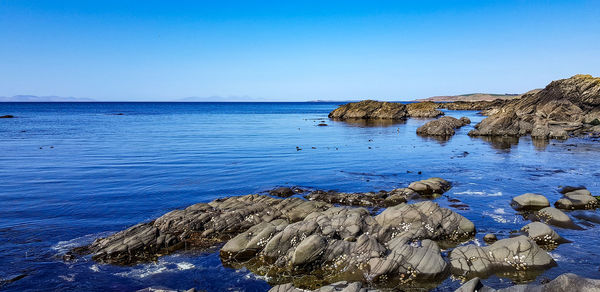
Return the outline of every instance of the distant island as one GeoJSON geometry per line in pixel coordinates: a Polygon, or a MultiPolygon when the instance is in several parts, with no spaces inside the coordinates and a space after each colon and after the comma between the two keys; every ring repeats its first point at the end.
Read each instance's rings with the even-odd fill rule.
{"type": "Polygon", "coordinates": [[[95,100],[88,98],[65,97],[57,96],[46,96],[24,95],[16,95],[11,97],[6,97],[0,96],[0,102],[92,102],[95,100]]]}
{"type": "Polygon", "coordinates": [[[502,94],[480,93],[472,93],[470,94],[466,94],[451,96],[435,96],[427,98],[414,100],[420,102],[424,101],[441,102],[446,102],[465,101],[469,102],[480,101],[491,101],[499,99],[504,100],[508,100],[520,98],[523,94],[502,94]]]}

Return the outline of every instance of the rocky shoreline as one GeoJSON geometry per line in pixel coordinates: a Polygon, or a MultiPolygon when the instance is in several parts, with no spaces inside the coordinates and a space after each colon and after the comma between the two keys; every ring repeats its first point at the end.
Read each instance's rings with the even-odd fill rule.
{"type": "MultiPolygon", "coordinates": [[[[477,228],[470,220],[451,210],[441,207],[433,201],[451,188],[451,183],[438,177],[410,183],[408,187],[386,191],[363,193],[349,193],[330,191],[306,191],[301,188],[278,188],[271,191],[271,195],[250,195],[231,197],[193,205],[181,210],[174,210],[150,222],[139,224],[104,238],[97,239],[91,245],[74,249],[70,254],[91,254],[93,260],[101,263],[127,265],[156,260],[160,256],[184,249],[205,249],[218,246],[222,264],[238,269],[245,268],[258,275],[265,276],[274,287],[271,291],[299,291],[297,289],[326,289],[314,291],[371,291],[412,286],[434,288],[449,276],[465,280],[483,278],[493,275],[519,275],[521,281],[534,279],[540,272],[557,265],[548,252],[558,245],[570,243],[550,227],[581,229],[563,212],[552,207],[544,196],[530,193],[515,197],[508,204],[532,221],[511,237],[488,241],[488,245],[482,246],[471,242],[477,228]],[[380,212],[365,207],[385,208],[380,212]]],[[[594,197],[582,187],[563,189],[565,197],[559,200],[572,200],[579,203],[582,198],[594,197]]],[[[458,290],[466,291],[481,284],[478,280],[471,280],[458,290]]],[[[595,209],[598,205],[585,203],[586,209],[595,209]]],[[[587,284],[597,285],[597,280],[585,280],[587,284]]]]}

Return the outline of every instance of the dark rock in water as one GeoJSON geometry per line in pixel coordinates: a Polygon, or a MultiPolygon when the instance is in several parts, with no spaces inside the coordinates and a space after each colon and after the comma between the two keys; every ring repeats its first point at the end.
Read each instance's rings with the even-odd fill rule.
{"type": "Polygon", "coordinates": [[[543,223],[539,222],[532,222],[523,227],[521,230],[525,235],[536,242],[537,244],[546,249],[553,249],[560,244],[565,243],[572,242],[563,238],[559,235],[549,226],[543,223]]]}
{"type": "Polygon", "coordinates": [[[600,117],[600,78],[596,78],[589,75],[576,75],[570,78],[554,81],[541,91],[526,93],[519,99],[512,101],[497,109],[497,112],[491,115],[476,126],[469,134],[473,136],[521,136],[530,135],[534,138],[543,139],[569,139],[570,134],[579,135],[595,132],[592,125],[586,123],[600,117]]]}
{"type": "Polygon", "coordinates": [[[412,200],[417,199],[432,199],[438,197],[451,188],[451,183],[440,178],[429,178],[429,179],[411,183],[408,188],[400,188],[389,191],[370,192],[358,193],[349,193],[317,190],[304,197],[310,200],[321,201],[334,204],[340,204],[348,206],[379,207],[387,207],[392,206],[412,200]]]}
{"type": "Polygon", "coordinates": [[[371,100],[366,100],[358,102],[350,103],[340,106],[329,114],[329,118],[342,120],[365,119],[403,120],[409,117],[431,118],[443,115],[443,112],[437,109],[438,105],[434,103],[430,102],[414,103],[406,105],[400,103],[386,102],[382,102],[371,100]]]}
{"type": "MultiPolygon", "coordinates": [[[[312,291],[313,292],[338,292],[336,291],[345,292],[378,292],[381,290],[373,289],[369,288],[360,282],[355,282],[349,283],[345,281],[341,281],[335,283],[324,286],[312,291]]],[[[308,290],[295,288],[292,283],[283,284],[275,286],[268,291],[270,292],[308,292],[308,290]]]]}
{"type": "Polygon", "coordinates": [[[568,292],[573,291],[600,292],[600,280],[584,278],[571,273],[566,273],[559,276],[553,280],[539,285],[535,285],[531,284],[527,285],[517,285],[497,290],[484,285],[479,278],[474,278],[464,284],[454,292],[568,292]]]}
{"type": "Polygon", "coordinates": [[[579,189],[564,193],[563,198],[559,199],[555,204],[556,208],[567,210],[584,209],[594,209],[598,208],[599,204],[597,199],[586,189],[579,189]]]}
{"type": "Polygon", "coordinates": [[[326,203],[305,201],[299,198],[277,199],[272,197],[259,195],[248,195],[215,200],[209,203],[201,203],[190,206],[183,210],[176,210],[168,213],[151,222],[138,224],[125,230],[95,241],[88,247],[93,259],[99,262],[123,265],[127,265],[156,259],[159,255],[169,253],[185,247],[192,248],[206,248],[225,241],[231,238],[255,225],[276,220],[283,220],[290,223],[302,220],[309,214],[319,210],[324,210],[332,206],[326,203]]]}
{"type": "Polygon", "coordinates": [[[586,187],[582,186],[564,186],[558,191],[562,194],[565,194],[574,191],[584,189],[586,189],[586,187]]]}
{"type": "Polygon", "coordinates": [[[467,278],[477,276],[485,277],[497,273],[522,271],[543,270],[557,265],[550,255],[542,249],[532,240],[524,236],[519,236],[512,238],[502,239],[488,246],[481,247],[473,244],[464,246],[459,246],[450,252],[449,257],[453,273],[466,276],[467,278]]]}
{"type": "Polygon", "coordinates": [[[292,189],[288,187],[280,187],[269,191],[269,194],[273,196],[276,196],[286,198],[291,196],[295,194],[296,192],[292,189]]]}
{"type": "Polygon", "coordinates": [[[548,199],[544,196],[539,194],[527,193],[513,198],[510,204],[514,209],[518,211],[535,210],[539,210],[550,206],[548,199]]]}
{"type": "Polygon", "coordinates": [[[593,223],[600,224],[600,214],[590,211],[575,211],[570,213],[576,218],[582,220],[588,221],[593,223]]]}
{"type": "Polygon", "coordinates": [[[19,274],[17,275],[10,276],[6,279],[0,279],[0,288],[5,285],[8,284],[15,282],[24,278],[28,275],[26,274],[19,274]]]}
{"type": "Polygon", "coordinates": [[[2,115],[4,116],[0,116],[0,118],[14,118],[14,116],[12,115],[2,115]]]}
{"type": "Polygon", "coordinates": [[[325,123],[321,123],[316,126],[327,126],[329,125],[325,123]]]}
{"type": "Polygon", "coordinates": [[[532,220],[536,220],[545,223],[559,227],[571,229],[581,230],[583,228],[574,223],[567,214],[555,208],[551,207],[546,207],[536,212],[531,214],[530,217],[532,220]]]}
{"type": "Polygon", "coordinates": [[[445,114],[442,111],[438,110],[438,104],[431,102],[420,102],[418,103],[411,103],[406,105],[407,113],[408,117],[421,118],[434,118],[445,114]]]}
{"type": "Polygon", "coordinates": [[[459,128],[465,125],[470,123],[469,119],[463,116],[460,120],[453,117],[446,116],[435,120],[431,121],[425,124],[417,129],[417,134],[425,136],[444,136],[448,137],[455,134],[455,129],[459,128]]]}
{"type": "Polygon", "coordinates": [[[384,286],[420,280],[435,281],[447,277],[447,264],[442,257],[438,245],[434,240],[448,240],[458,242],[473,235],[475,231],[474,224],[462,216],[432,202],[428,201],[409,205],[402,204],[387,209],[373,218],[366,209],[333,207],[327,210],[314,212],[298,222],[290,223],[284,220],[277,220],[257,225],[229,240],[221,250],[221,257],[227,263],[235,267],[246,266],[251,271],[284,281],[287,277],[304,288],[314,288],[328,283],[320,283],[314,279],[345,279],[349,277],[355,281],[370,282],[384,286]],[[302,281],[303,277],[310,280],[302,281]]]}
{"type": "Polygon", "coordinates": [[[483,240],[487,243],[492,243],[496,241],[497,241],[497,239],[496,235],[492,233],[487,233],[489,234],[485,234],[485,237],[484,235],[483,240]]]}
{"type": "Polygon", "coordinates": [[[371,100],[366,100],[360,102],[350,103],[340,106],[329,114],[329,118],[344,120],[347,119],[405,119],[407,115],[406,105],[400,103],[382,102],[371,100]]]}

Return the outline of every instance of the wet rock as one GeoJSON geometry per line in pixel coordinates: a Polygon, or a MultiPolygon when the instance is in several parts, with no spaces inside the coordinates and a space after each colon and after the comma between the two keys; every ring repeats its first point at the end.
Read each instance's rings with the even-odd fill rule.
{"type": "Polygon", "coordinates": [[[443,194],[451,188],[451,183],[445,180],[440,178],[435,177],[411,183],[408,188],[413,190],[422,196],[435,196],[443,194]]]}
{"type": "Polygon", "coordinates": [[[417,129],[417,134],[424,136],[443,136],[447,137],[451,136],[455,134],[455,130],[461,127],[470,123],[469,119],[463,116],[460,120],[453,117],[446,116],[435,120],[428,122],[422,126],[417,129]]]}
{"type": "Polygon", "coordinates": [[[563,186],[559,192],[562,194],[565,194],[574,191],[583,189],[587,189],[583,186],[563,186]]]}
{"type": "Polygon", "coordinates": [[[324,123],[319,123],[317,126],[321,127],[326,126],[328,126],[328,124],[324,123]]]}
{"type": "Polygon", "coordinates": [[[495,234],[489,233],[484,235],[483,240],[487,243],[492,243],[498,240],[497,239],[497,238],[495,234]]]}
{"type": "Polygon", "coordinates": [[[576,75],[570,78],[554,81],[540,91],[526,93],[520,99],[512,101],[501,107],[494,113],[477,125],[469,134],[473,136],[512,136],[516,137],[528,135],[538,139],[564,139],[569,138],[570,134],[580,135],[589,133],[589,129],[593,126],[584,122],[596,116],[600,105],[600,78],[596,78],[589,75],[576,75]]]}
{"type": "Polygon", "coordinates": [[[534,213],[530,216],[532,220],[536,220],[552,225],[563,228],[573,229],[577,229],[579,230],[583,229],[583,228],[574,223],[567,214],[555,208],[551,207],[546,207],[534,213]]]}
{"type": "Polygon", "coordinates": [[[407,113],[408,117],[423,118],[434,118],[445,114],[442,111],[438,110],[438,104],[433,102],[420,102],[418,103],[411,103],[406,105],[407,113]]]}
{"type": "MultiPolygon", "coordinates": [[[[320,201],[335,204],[339,204],[349,206],[359,206],[368,207],[383,206],[385,200],[388,196],[388,192],[383,191],[377,192],[353,193],[349,193],[317,190],[312,192],[304,197],[309,200],[320,201]]],[[[398,203],[407,202],[405,198],[402,202],[402,198],[396,198],[398,203]]],[[[392,203],[395,201],[390,201],[387,203],[392,203]]]]}
{"type": "Polygon", "coordinates": [[[559,199],[555,204],[556,208],[568,210],[583,209],[595,209],[599,207],[598,200],[586,189],[579,189],[564,193],[563,198],[559,199]]]}
{"type": "Polygon", "coordinates": [[[269,193],[270,195],[275,196],[286,198],[291,196],[295,194],[296,193],[292,188],[286,187],[280,187],[269,191],[269,193]]]}
{"type": "Polygon", "coordinates": [[[532,284],[526,285],[517,285],[502,289],[497,290],[484,285],[479,278],[474,278],[462,285],[456,292],[540,292],[551,291],[556,292],[579,291],[600,292],[600,280],[584,278],[571,273],[566,273],[559,276],[553,280],[543,284],[537,285],[532,284]]]}
{"type": "Polygon", "coordinates": [[[511,202],[511,206],[517,211],[532,210],[537,210],[551,206],[548,200],[545,196],[538,194],[531,193],[527,193],[513,198],[511,202]]]}
{"type": "Polygon", "coordinates": [[[498,241],[491,245],[482,247],[472,244],[458,247],[451,251],[449,257],[453,273],[469,277],[478,276],[486,277],[495,273],[520,271],[541,270],[555,266],[556,264],[550,255],[542,249],[532,240],[524,236],[519,236],[513,238],[503,239],[498,241]]]}
{"type": "Polygon", "coordinates": [[[351,119],[384,119],[401,120],[407,118],[407,110],[405,105],[400,103],[382,102],[371,100],[366,100],[359,102],[350,103],[340,106],[329,114],[329,118],[342,120],[351,119]]]}
{"type": "MultiPolygon", "coordinates": [[[[345,281],[341,281],[335,283],[324,286],[315,290],[311,290],[313,292],[334,292],[338,291],[343,292],[377,292],[381,290],[369,288],[360,282],[354,282],[350,283],[345,281]]],[[[310,291],[308,290],[295,288],[292,283],[283,284],[275,286],[268,291],[271,292],[305,292],[310,291]]]]}
{"type": "Polygon", "coordinates": [[[537,244],[546,249],[552,249],[560,244],[565,243],[572,242],[563,238],[559,235],[549,226],[543,223],[539,222],[532,222],[523,227],[521,230],[525,235],[536,242],[537,244]]]}
{"type": "MultiPolygon", "coordinates": [[[[441,255],[439,247],[434,240],[458,240],[470,237],[474,232],[474,224],[467,219],[430,201],[410,205],[406,204],[389,208],[373,218],[366,209],[358,208],[332,207],[324,211],[314,212],[301,221],[293,223],[273,222],[249,229],[230,240],[221,250],[221,257],[227,263],[236,266],[235,262],[240,262],[254,272],[278,279],[286,276],[295,279],[311,276],[321,279],[347,279],[347,277],[364,282],[378,283],[382,285],[404,283],[419,279],[435,280],[443,279],[447,272],[447,264],[441,255]]],[[[313,281],[302,282],[302,287],[313,287],[319,284],[313,281]]]]}
{"type": "Polygon", "coordinates": [[[0,288],[5,285],[8,284],[15,282],[24,278],[27,277],[27,274],[18,274],[16,275],[12,275],[5,279],[0,279],[0,288]]]}
{"type": "Polygon", "coordinates": [[[0,118],[14,118],[14,116],[12,115],[4,115],[0,116],[0,118]]]}
{"type": "Polygon", "coordinates": [[[151,222],[138,224],[130,228],[107,237],[96,240],[88,247],[93,256],[94,260],[105,263],[125,265],[156,259],[160,254],[166,254],[185,247],[192,248],[206,248],[227,240],[242,232],[260,223],[269,222],[280,219],[289,222],[296,222],[304,219],[307,215],[316,211],[328,209],[331,205],[321,202],[310,202],[298,198],[278,199],[261,195],[248,195],[215,200],[209,203],[201,203],[190,206],[185,209],[172,211],[151,222]]]}

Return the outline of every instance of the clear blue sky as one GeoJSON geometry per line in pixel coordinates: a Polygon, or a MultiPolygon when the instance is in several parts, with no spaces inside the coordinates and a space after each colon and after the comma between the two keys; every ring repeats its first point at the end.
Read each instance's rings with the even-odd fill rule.
{"type": "Polygon", "coordinates": [[[287,101],[319,99],[347,99],[370,98],[386,100],[406,100],[430,96],[477,92],[518,93],[546,85],[549,81],[581,73],[600,76],[600,1],[280,1],[48,1],[0,0],[0,96],[24,94],[87,97],[99,100],[174,100],[186,97],[230,96],[287,101]]]}

